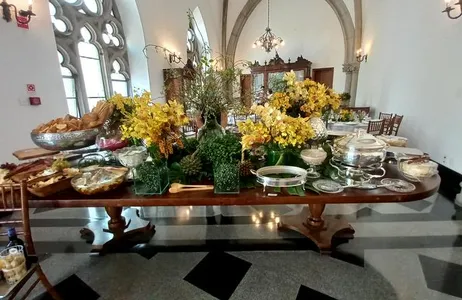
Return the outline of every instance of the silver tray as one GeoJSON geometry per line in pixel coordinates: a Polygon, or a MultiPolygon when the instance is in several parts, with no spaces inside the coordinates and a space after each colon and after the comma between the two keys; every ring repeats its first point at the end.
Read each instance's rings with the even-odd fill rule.
{"type": "Polygon", "coordinates": [[[257,182],[264,186],[277,187],[293,187],[297,186],[304,185],[306,181],[307,171],[301,168],[290,166],[272,166],[268,167],[264,167],[252,172],[257,178],[257,182]],[[277,175],[280,174],[290,174],[295,176],[290,178],[274,177],[270,177],[267,175],[277,175]]]}
{"type": "Polygon", "coordinates": [[[39,147],[47,150],[56,151],[74,150],[84,148],[95,144],[96,138],[100,131],[100,128],[95,128],[86,130],[61,133],[31,133],[31,138],[34,143],[39,147]]]}

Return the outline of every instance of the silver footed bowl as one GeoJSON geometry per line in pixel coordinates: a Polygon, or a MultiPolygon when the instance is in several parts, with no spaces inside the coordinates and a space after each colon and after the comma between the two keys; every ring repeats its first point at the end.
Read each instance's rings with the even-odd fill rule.
{"type": "Polygon", "coordinates": [[[100,131],[100,128],[94,128],[85,130],[68,132],[62,133],[31,133],[31,138],[35,145],[46,150],[57,151],[74,150],[84,148],[95,144],[96,138],[100,131]]]}

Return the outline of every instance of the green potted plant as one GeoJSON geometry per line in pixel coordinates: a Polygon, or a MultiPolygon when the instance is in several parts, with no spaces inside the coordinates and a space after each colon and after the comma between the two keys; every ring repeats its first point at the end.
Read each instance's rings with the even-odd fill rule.
{"type": "Polygon", "coordinates": [[[199,145],[199,152],[203,159],[213,166],[214,190],[218,194],[237,194],[240,190],[240,165],[239,163],[242,151],[242,147],[239,138],[233,134],[224,134],[226,135],[213,137],[205,141],[199,145]]]}

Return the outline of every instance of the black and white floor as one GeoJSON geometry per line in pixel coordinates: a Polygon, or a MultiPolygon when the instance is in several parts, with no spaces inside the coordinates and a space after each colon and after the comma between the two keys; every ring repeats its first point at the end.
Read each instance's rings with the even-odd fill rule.
{"type": "MultiPolygon", "coordinates": [[[[66,299],[252,299],[350,299],[355,300],[408,299],[462,299],[462,212],[455,209],[454,204],[440,195],[420,201],[400,204],[329,205],[325,214],[346,216],[356,230],[355,239],[343,245],[331,256],[322,256],[313,251],[314,246],[302,236],[292,232],[278,232],[274,220],[279,216],[296,213],[303,207],[293,205],[271,206],[132,208],[123,211],[128,215],[139,209],[142,217],[156,225],[157,232],[149,245],[138,246],[130,253],[109,255],[102,257],[88,255],[91,246],[80,239],[79,230],[90,221],[106,223],[104,209],[34,209],[32,215],[33,236],[39,253],[49,253],[43,256],[42,265],[49,278],[66,299]]],[[[41,288],[36,290],[33,299],[48,299],[41,288]]]]}

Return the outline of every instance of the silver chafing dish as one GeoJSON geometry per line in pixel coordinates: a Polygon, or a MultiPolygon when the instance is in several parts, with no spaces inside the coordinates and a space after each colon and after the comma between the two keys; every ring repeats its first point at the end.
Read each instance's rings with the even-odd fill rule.
{"type": "Polygon", "coordinates": [[[332,148],[332,153],[333,157],[330,161],[330,165],[334,170],[331,174],[331,178],[349,186],[356,186],[360,188],[375,178],[382,178],[386,173],[385,169],[382,167],[382,163],[386,157],[387,144],[362,130],[356,133],[345,136],[334,141],[332,148]]]}
{"type": "Polygon", "coordinates": [[[345,136],[334,141],[334,145],[332,147],[332,153],[334,158],[341,163],[347,166],[358,168],[368,167],[380,164],[383,162],[386,156],[386,152],[387,144],[383,141],[376,138],[372,134],[368,134],[363,130],[361,130],[356,133],[345,136]]]}
{"type": "Polygon", "coordinates": [[[366,167],[354,167],[346,165],[334,158],[329,161],[331,167],[335,170],[329,175],[332,179],[340,182],[349,186],[355,186],[360,187],[374,179],[382,178],[386,174],[386,170],[383,168],[381,163],[373,165],[366,167]]]}

